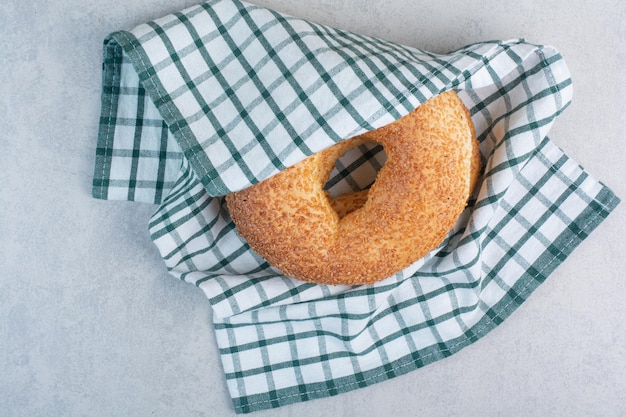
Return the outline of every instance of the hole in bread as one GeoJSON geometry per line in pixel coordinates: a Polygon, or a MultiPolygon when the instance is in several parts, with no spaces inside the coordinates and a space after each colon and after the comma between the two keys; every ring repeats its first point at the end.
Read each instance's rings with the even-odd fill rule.
{"type": "Polygon", "coordinates": [[[387,156],[381,144],[374,141],[369,141],[348,150],[336,160],[334,166],[324,187],[327,193],[331,206],[338,213],[340,218],[362,207],[367,199],[367,191],[373,185],[380,170],[387,160],[387,156]]]}

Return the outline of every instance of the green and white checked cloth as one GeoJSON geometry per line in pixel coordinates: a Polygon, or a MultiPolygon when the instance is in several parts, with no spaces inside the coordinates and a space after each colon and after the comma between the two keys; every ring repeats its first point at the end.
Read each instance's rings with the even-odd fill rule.
{"type": "MultiPolygon", "coordinates": [[[[510,315],[617,205],[619,199],[552,143],[546,135],[557,116],[570,104],[573,86],[565,62],[555,49],[518,40],[477,43],[445,55],[435,54],[309,22],[238,1],[218,0],[193,7],[126,31],[112,33],[105,41],[102,109],[93,188],[95,198],[140,201],[158,204],[150,223],[150,233],[171,274],[202,289],[211,302],[218,345],[235,410],[241,413],[329,396],[381,382],[446,357],[481,338],[510,315]],[[322,286],[287,278],[254,253],[236,232],[221,196],[254,184],[328,146],[401,117],[433,95],[454,88],[471,111],[481,145],[484,169],[479,186],[458,223],[439,248],[398,274],[371,286],[322,286]]],[[[379,147],[357,149],[341,160],[328,183],[331,193],[359,188],[385,159],[379,147]]]]}

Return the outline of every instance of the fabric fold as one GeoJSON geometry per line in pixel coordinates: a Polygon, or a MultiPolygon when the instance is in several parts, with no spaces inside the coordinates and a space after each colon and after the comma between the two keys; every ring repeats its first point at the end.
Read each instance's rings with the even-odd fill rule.
{"type": "MultiPolygon", "coordinates": [[[[515,69],[515,59],[522,61],[537,48],[520,40],[478,43],[446,55],[439,55],[344,31],[333,29],[243,3],[230,1],[214,1],[142,25],[130,31],[115,32],[105,39],[105,82],[113,89],[122,88],[125,94],[148,95],[152,101],[142,108],[118,110],[132,113],[124,117],[156,122],[160,116],[210,195],[217,196],[241,189],[264,179],[318,151],[346,138],[377,128],[401,117],[429,98],[451,88],[461,88],[475,73],[484,69],[483,61],[493,62],[500,75],[515,69]]],[[[115,100],[102,104],[110,118],[118,117],[115,100]]],[[[479,86],[492,80],[484,71],[471,82],[479,86]]],[[[112,134],[104,130],[100,134],[109,138],[112,134]]]]}
{"type": "MultiPolygon", "coordinates": [[[[198,5],[108,37],[104,44],[102,109],[93,186],[94,198],[139,201],[157,204],[149,225],[150,234],[171,274],[202,289],[211,303],[218,347],[235,410],[242,413],[335,395],[386,380],[446,357],[479,340],[516,310],[530,295],[614,209],[620,199],[564,153],[547,137],[551,126],[572,100],[572,83],[566,63],[555,48],[518,40],[479,42],[445,54],[435,54],[380,39],[334,29],[239,1],[219,0],[198,5]],[[221,196],[249,186],[335,143],[400,118],[431,97],[448,90],[455,90],[469,109],[479,138],[484,168],[478,187],[456,225],[438,248],[394,276],[370,286],[327,286],[301,282],[287,277],[256,254],[238,235],[221,196]]],[[[329,191],[353,188],[360,169],[380,165],[381,152],[357,151],[344,169],[332,172],[329,191]]]]}

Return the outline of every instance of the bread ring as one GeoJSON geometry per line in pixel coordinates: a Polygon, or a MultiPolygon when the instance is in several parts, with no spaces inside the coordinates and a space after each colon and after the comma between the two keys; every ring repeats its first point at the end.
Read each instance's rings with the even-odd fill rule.
{"type": "Polygon", "coordinates": [[[239,233],[257,253],[288,276],[307,281],[328,284],[369,284],[399,272],[438,246],[454,226],[477,182],[480,169],[480,157],[473,125],[468,110],[454,92],[446,92],[429,100],[404,117],[386,126],[338,143],[253,186],[226,196],[227,206],[239,233]],[[349,149],[370,141],[381,143],[388,157],[370,189],[332,199],[323,189],[336,160],[349,149]]]}

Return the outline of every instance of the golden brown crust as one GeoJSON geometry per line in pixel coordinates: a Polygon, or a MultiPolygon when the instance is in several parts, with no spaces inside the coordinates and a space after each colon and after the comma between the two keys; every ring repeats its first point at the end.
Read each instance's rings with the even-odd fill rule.
{"type": "Polygon", "coordinates": [[[438,246],[455,224],[477,182],[480,170],[480,156],[472,122],[467,109],[454,92],[447,92],[431,99],[403,118],[381,128],[341,142],[308,158],[259,184],[226,196],[227,205],[239,233],[257,253],[288,276],[307,281],[328,284],[369,284],[399,272],[438,246]],[[337,158],[351,148],[370,141],[381,142],[388,158],[370,189],[332,199],[322,190],[337,158]]]}
{"type": "Polygon", "coordinates": [[[352,193],[344,194],[328,200],[331,207],[338,215],[340,220],[348,214],[364,206],[366,201],[367,201],[369,189],[359,191],[352,193]]]}

